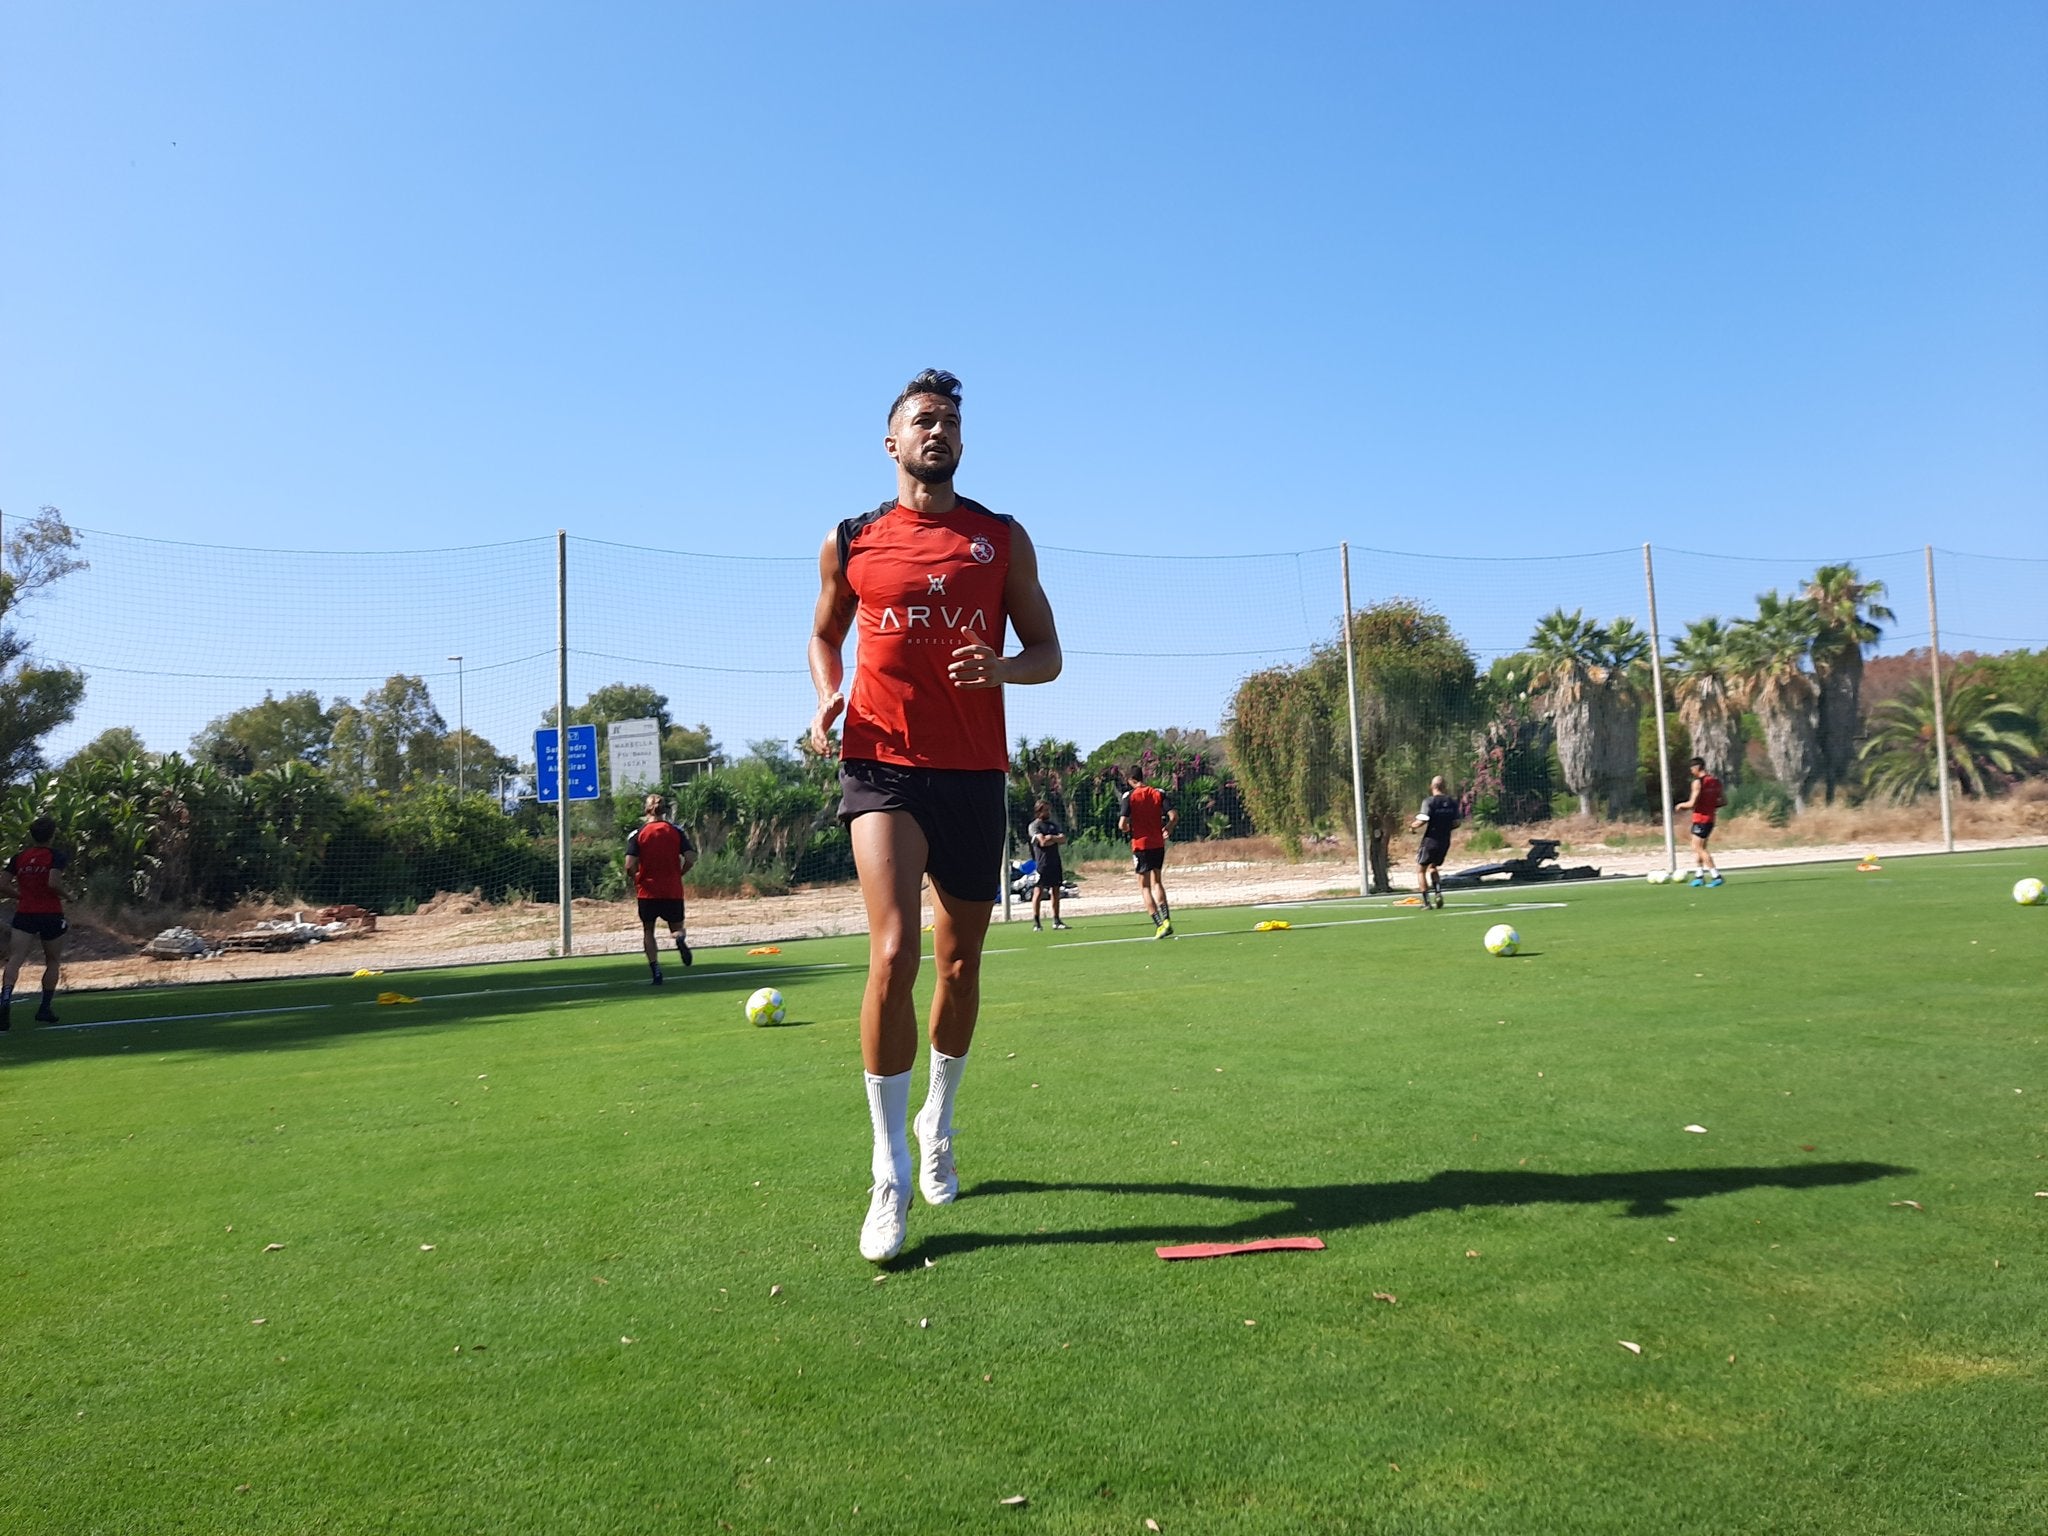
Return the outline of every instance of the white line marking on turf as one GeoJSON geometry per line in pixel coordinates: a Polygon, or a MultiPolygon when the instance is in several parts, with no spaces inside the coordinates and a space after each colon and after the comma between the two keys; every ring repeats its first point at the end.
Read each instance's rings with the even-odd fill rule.
{"type": "Polygon", "coordinates": [[[321,1011],[346,1005],[339,1003],[323,1003],[314,1005],[295,1005],[266,1008],[140,1017],[54,1025],[42,1032],[55,1032],[101,1028],[129,1024],[198,1021],[321,1011]]]}

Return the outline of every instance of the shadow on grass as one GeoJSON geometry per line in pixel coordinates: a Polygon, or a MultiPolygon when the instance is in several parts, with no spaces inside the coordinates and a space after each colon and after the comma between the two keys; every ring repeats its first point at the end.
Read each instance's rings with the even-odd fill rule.
{"type": "Polygon", "coordinates": [[[1016,1196],[1051,1195],[1177,1197],[1279,1208],[1220,1222],[1156,1220],[1136,1224],[1053,1231],[940,1233],[921,1241],[904,1258],[918,1261],[987,1248],[1049,1244],[1105,1244],[1251,1241],[1271,1237],[1315,1235],[1387,1223],[1441,1211],[1548,1204],[1575,1205],[1621,1204],[1623,1216],[1635,1218],[1675,1215],[1679,1202],[1762,1188],[1811,1190],[1914,1174],[1915,1169],[1873,1162],[1826,1162],[1777,1167],[1741,1166],[1563,1174],[1522,1170],[1444,1170],[1426,1179],[1394,1182],[1262,1187],[1189,1183],[1111,1183],[990,1180],[962,1191],[974,1204],[1016,1196]]]}
{"type": "MultiPolygon", "coordinates": [[[[24,1025],[20,1010],[12,1031],[0,1036],[0,1066],[20,1068],[43,1062],[122,1053],[162,1055],[308,1049],[359,1036],[443,1032],[539,1016],[556,1025],[609,1008],[657,1006],[684,1025],[743,1023],[740,1001],[765,980],[790,970],[841,970],[844,966],[757,967],[701,964],[652,989],[639,954],[609,963],[569,962],[577,969],[542,974],[540,961],[523,977],[507,970],[382,973],[372,977],[268,978],[180,993],[175,987],[59,994],[61,1026],[24,1025]],[[410,1005],[378,1005],[376,995],[385,989],[418,996],[410,1005]]],[[[806,1020],[789,1020],[781,1028],[802,1027],[806,1020]]]]}

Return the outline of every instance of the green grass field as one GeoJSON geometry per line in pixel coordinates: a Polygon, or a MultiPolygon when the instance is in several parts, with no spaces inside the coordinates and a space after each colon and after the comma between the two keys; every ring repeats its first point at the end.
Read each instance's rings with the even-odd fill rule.
{"type": "Polygon", "coordinates": [[[1716,892],[1613,884],[1543,891],[1514,911],[1524,954],[1495,960],[1479,944],[1506,894],[1465,895],[1443,914],[1366,902],[1180,913],[1183,939],[1155,944],[1128,910],[1041,937],[1016,924],[992,934],[983,1021],[957,1116],[963,1199],[914,1213],[904,1256],[882,1271],[857,1257],[869,1142],[854,1028],[862,941],[791,942],[773,959],[706,951],[687,980],[652,991],[637,958],[67,998],[62,1031],[18,1026],[0,1042],[0,1529],[10,1533],[951,1531],[1472,1533],[2041,1532],[2048,1521],[2048,1016],[2048,910],[2016,908],[2008,888],[2048,859],[2032,852],[1744,873],[1716,892]],[[1316,1234],[1327,1250],[1164,1264],[1156,1244],[1316,1234]],[[789,1025],[750,1029],[739,1003],[765,979],[789,996],[789,1025]],[[423,1001],[376,1007],[387,986],[423,1001]]]}

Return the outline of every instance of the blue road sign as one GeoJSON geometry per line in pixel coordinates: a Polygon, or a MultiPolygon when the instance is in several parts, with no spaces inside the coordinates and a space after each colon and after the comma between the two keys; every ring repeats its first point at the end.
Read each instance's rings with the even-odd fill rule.
{"type": "MultiPolygon", "coordinates": [[[[599,772],[597,727],[593,725],[570,725],[568,733],[568,797],[571,802],[599,799],[599,772]]],[[[535,731],[536,777],[537,799],[543,803],[554,803],[560,798],[557,737],[559,733],[553,727],[535,731]]]]}

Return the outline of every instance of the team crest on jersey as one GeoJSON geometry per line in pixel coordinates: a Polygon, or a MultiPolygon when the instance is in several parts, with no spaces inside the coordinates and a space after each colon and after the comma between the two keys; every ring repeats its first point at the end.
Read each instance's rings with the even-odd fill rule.
{"type": "Polygon", "coordinates": [[[977,563],[984,565],[992,563],[995,558],[995,550],[991,541],[986,536],[975,536],[969,547],[970,554],[977,563]]]}

